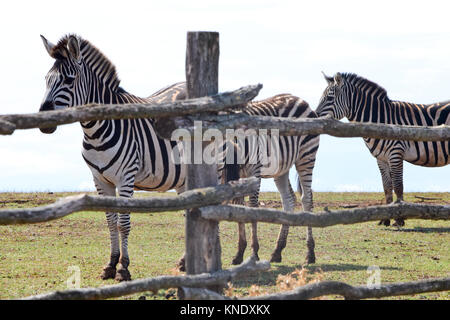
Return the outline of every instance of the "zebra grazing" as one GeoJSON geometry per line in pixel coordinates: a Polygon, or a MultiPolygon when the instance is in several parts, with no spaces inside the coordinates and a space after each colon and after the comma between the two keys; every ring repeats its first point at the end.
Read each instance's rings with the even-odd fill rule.
{"type": "MultiPolygon", "coordinates": [[[[428,126],[450,125],[450,101],[425,105],[390,100],[385,89],[374,83],[357,75],[348,73],[337,73],[334,78],[324,75],[328,85],[324,92],[316,111],[319,116],[330,115],[338,120],[346,117],[353,122],[396,124],[401,125],[428,126]]],[[[377,160],[378,167],[381,173],[386,202],[390,204],[393,200],[392,190],[394,190],[398,201],[403,201],[403,159],[413,164],[428,167],[439,167],[449,164],[450,141],[436,141],[430,142],[414,141],[387,140],[368,138],[363,138],[371,153],[377,160]]],[[[403,219],[397,219],[394,226],[404,226],[403,219]]],[[[390,225],[390,220],[380,221],[380,224],[390,225]]]]}
{"type": "MultiPolygon", "coordinates": [[[[134,190],[165,191],[173,188],[182,193],[185,179],[185,166],[175,163],[169,153],[179,146],[175,142],[161,139],[157,136],[153,127],[154,119],[124,119],[82,122],[81,125],[84,132],[82,155],[92,172],[96,188],[100,195],[116,196],[116,188],[120,197],[132,197],[134,190]]],[[[95,46],[75,35],[69,35],[62,38],[55,46],[41,36],[47,52],[56,61],[46,76],[47,89],[40,111],[54,110],[91,103],[110,104],[161,102],[186,99],[186,83],[178,83],[164,89],[147,98],[139,98],[127,92],[119,86],[120,81],[113,65],[95,46]]],[[[106,217],[110,233],[111,247],[110,261],[103,270],[102,279],[114,278],[119,281],[130,280],[131,276],[128,270],[129,260],[127,248],[130,229],[130,215],[107,212],[106,217]]],[[[44,133],[53,133],[57,128],[40,129],[44,133]]]]}
{"type": "MultiPolygon", "coordinates": [[[[280,146],[276,149],[269,150],[251,141],[252,137],[247,135],[241,148],[241,157],[240,164],[236,161],[225,163],[225,175],[227,181],[241,177],[274,178],[275,183],[281,195],[283,209],[290,212],[294,210],[296,200],[294,192],[289,181],[289,170],[294,164],[298,175],[297,183],[304,211],[312,211],[313,205],[313,198],[311,188],[312,176],[316,155],[319,145],[319,135],[307,135],[305,136],[281,136],[273,139],[278,140],[267,145],[280,146]],[[277,151],[279,156],[274,158],[269,156],[265,164],[261,162],[261,154],[267,151],[272,157],[277,151]]],[[[316,114],[304,100],[289,94],[282,94],[261,101],[249,103],[241,112],[250,115],[298,118],[317,118],[316,114]]],[[[276,247],[271,256],[271,262],[281,262],[281,253],[286,245],[289,229],[289,225],[282,225],[278,237],[276,247]]],[[[238,252],[231,263],[238,264],[242,262],[245,249],[247,244],[244,223],[239,223],[239,233],[238,252]]],[[[314,245],[315,246],[311,227],[307,229],[307,243],[308,251],[306,263],[315,263],[314,245]]],[[[258,258],[259,245],[257,235],[257,225],[255,221],[252,225],[252,245],[253,255],[258,258]]],[[[251,207],[258,207],[259,190],[249,197],[251,207]]],[[[237,199],[236,203],[242,203],[243,199],[237,199]]]]}

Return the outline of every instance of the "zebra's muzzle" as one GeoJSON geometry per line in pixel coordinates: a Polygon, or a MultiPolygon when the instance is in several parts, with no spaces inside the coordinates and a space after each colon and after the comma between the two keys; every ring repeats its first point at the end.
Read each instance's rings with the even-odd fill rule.
{"type": "Polygon", "coordinates": [[[39,112],[48,111],[50,111],[55,110],[55,106],[53,102],[51,101],[44,101],[46,102],[42,103],[41,108],[40,106],[39,112]]]}
{"type": "MultiPolygon", "coordinates": [[[[55,110],[55,106],[53,102],[51,101],[45,101],[41,106],[39,110],[39,112],[42,112],[55,110]]],[[[47,128],[39,128],[41,132],[46,134],[50,134],[56,131],[57,127],[49,127],[47,128]]]]}
{"type": "Polygon", "coordinates": [[[48,128],[39,128],[41,132],[46,134],[50,134],[56,131],[57,127],[50,127],[48,128]]]}

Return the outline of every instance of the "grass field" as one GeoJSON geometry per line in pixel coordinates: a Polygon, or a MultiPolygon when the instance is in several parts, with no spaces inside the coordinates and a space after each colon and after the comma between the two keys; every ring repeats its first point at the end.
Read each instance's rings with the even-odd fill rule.
{"type": "MultiPolygon", "coordinates": [[[[306,251],[305,228],[297,227],[291,229],[282,263],[273,263],[270,271],[253,275],[244,280],[233,282],[233,293],[241,296],[254,292],[278,292],[277,278],[303,268],[311,278],[343,281],[355,285],[364,285],[369,275],[367,271],[368,266],[378,266],[381,270],[382,283],[450,276],[450,221],[407,220],[404,228],[380,227],[374,222],[312,230],[315,235],[317,264],[303,266],[306,251]],[[252,287],[255,283],[259,288],[252,287]]],[[[66,288],[66,281],[72,273],[67,270],[71,266],[78,266],[81,271],[81,286],[86,287],[113,284],[113,280],[103,281],[98,277],[109,256],[109,237],[104,214],[96,212],[81,212],[53,222],[29,225],[0,226],[0,299],[17,298],[66,288]]],[[[167,213],[132,214],[132,230],[129,241],[130,269],[133,279],[169,274],[173,274],[176,262],[182,256],[184,249],[184,224],[183,211],[167,213]]],[[[325,206],[331,209],[382,204],[383,193],[314,193],[315,211],[321,211],[325,206]]],[[[60,197],[70,194],[24,193],[0,193],[0,208],[28,207],[50,203],[60,197]]],[[[224,222],[220,226],[223,268],[228,268],[237,246],[237,224],[224,222]]],[[[269,259],[279,231],[279,225],[259,224],[260,258],[269,259]]],[[[407,193],[405,201],[420,202],[416,195],[440,199],[429,203],[450,203],[450,193],[407,193]]],[[[280,208],[281,204],[278,193],[262,193],[260,206],[280,208]]],[[[136,299],[144,295],[147,299],[175,298],[174,289],[162,290],[157,294],[148,293],[129,296],[124,299],[136,299]]],[[[443,292],[400,297],[394,299],[450,299],[450,292],[443,292]]],[[[138,193],[137,197],[152,196],[152,193],[138,193]]],[[[245,258],[250,255],[250,240],[245,258]]],[[[248,227],[247,237],[251,233],[248,227]]]]}

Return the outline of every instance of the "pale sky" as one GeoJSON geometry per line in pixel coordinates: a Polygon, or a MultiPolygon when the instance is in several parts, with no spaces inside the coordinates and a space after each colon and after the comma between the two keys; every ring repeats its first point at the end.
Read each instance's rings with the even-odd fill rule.
{"type": "MultiPolygon", "coordinates": [[[[290,93],[305,99],[315,110],[326,84],[321,73],[354,72],[383,86],[391,99],[422,103],[450,100],[450,25],[448,21],[449,5],[444,1],[293,1],[189,1],[14,1],[5,3],[0,10],[0,32],[2,43],[0,54],[0,114],[37,112],[45,91],[44,77],[53,63],[42,45],[40,34],[55,43],[66,33],[76,33],[93,43],[116,65],[124,89],[137,95],[146,96],[164,86],[184,79],[186,32],[191,31],[216,31],[220,33],[220,58],[219,91],[228,91],[250,84],[262,83],[264,87],[257,99],[263,99],[279,93],[290,93]]],[[[16,132],[11,136],[0,136],[0,191],[65,191],[93,189],[91,173],[81,156],[82,131],[79,124],[60,126],[53,135],[44,135],[37,129],[16,132]]],[[[313,180],[313,191],[382,191],[381,179],[375,161],[360,138],[340,139],[322,135],[313,180]]],[[[404,181],[406,191],[450,191],[450,167],[426,168],[405,164],[404,181]]],[[[271,179],[263,181],[263,190],[276,190],[271,179]]]]}

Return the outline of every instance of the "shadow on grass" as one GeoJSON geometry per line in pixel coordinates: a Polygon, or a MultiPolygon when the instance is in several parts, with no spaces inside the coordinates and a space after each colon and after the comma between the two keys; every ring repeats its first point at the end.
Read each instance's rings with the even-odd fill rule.
{"type": "MultiPolygon", "coordinates": [[[[344,264],[319,264],[310,266],[306,266],[307,269],[313,273],[318,272],[321,270],[324,272],[339,271],[366,271],[368,267],[369,266],[343,263],[344,264]]],[[[383,266],[379,268],[382,270],[400,270],[400,268],[394,267],[387,267],[383,266]]]]}
{"type": "Polygon", "coordinates": [[[416,227],[412,228],[406,228],[392,229],[388,229],[392,232],[408,232],[427,233],[450,233],[450,228],[446,227],[416,227]]]}
{"type": "MultiPolygon", "coordinates": [[[[252,274],[244,279],[240,279],[232,283],[235,288],[242,287],[247,287],[252,284],[258,283],[258,285],[262,286],[266,285],[271,286],[276,285],[276,282],[278,275],[285,275],[291,273],[297,269],[302,269],[304,266],[299,264],[294,266],[290,266],[276,265],[272,264],[271,268],[269,271],[252,274]]],[[[309,273],[312,275],[321,271],[325,273],[335,271],[367,271],[368,266],[352,264],[342,263],[344,264],[319,264],[309,265],[305,266],[309,273]]],[[[379,268],[382,270],[400,270],[400,268],[394,267],[387,267],[383,266],[379,268]]]]}

